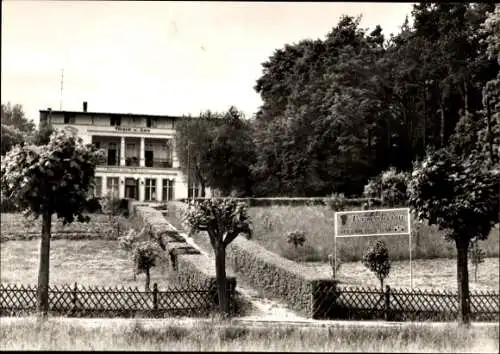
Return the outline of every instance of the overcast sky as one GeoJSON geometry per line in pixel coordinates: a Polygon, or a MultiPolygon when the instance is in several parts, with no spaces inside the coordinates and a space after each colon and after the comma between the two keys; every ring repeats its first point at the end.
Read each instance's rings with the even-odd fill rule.
{"type": "Polygon", "coordinates": [[[2,103],[21,103],[28,117],[38,122],[39,109],[60,109],[61,93],[61,70],[64,69],[62,108],[66,110],[82,110],[82,101],[88,101],[89,111],[178,115],[195,114],[207,109],[221,111],[233,104],[248,115],[253,114],[261,104],[260,96],[252,89],[261,74],[261,63],[267,60],[274,50],[306,38],[323,39],[343,14],[356,16],[362,14],[361,27],[372,29],[380,23],[386,36],[397,33],[406,16],[411,13],[412,3],[324,3],[222,2],[48,1],[3,0],[2,5],[2,73],[1,77],[2,103]]]}

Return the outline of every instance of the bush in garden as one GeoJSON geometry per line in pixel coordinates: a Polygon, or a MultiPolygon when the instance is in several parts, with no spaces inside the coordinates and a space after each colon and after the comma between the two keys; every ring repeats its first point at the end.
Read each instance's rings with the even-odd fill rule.
{"type": "Polygon", "coordinates": [[[102,213],[102,207],[100,202],[100,198],[90,198],[86,203],[86,208],[87,212],[92,213],[102,213]]]}
{"type": "Polygon", "coordinates": [[[345,210],[346,206],[346,199],[343,193],[339,194],[333,194],[327,199],[327,203],[331,210],[337,211],[341,211],[345,210]]]}
{"type": "Polygon", "coordinates": [[[384,279],[389,275],[391,268],[391,262],[389,258],[389,253],[384,241],[378,240],[375,244],[370,246],[365,252],[362,260],[362,264],[376,275],[380,282],[382,291],[384,290],[384,279]]]}
{"type": "Polygon", "coordinates": [[[303,246],[306,240],[305,232],[297,230],[296,231],[290,232],[288,233],[287,238],[287,242],[292,245],[296,248],[299,246],[303,246]]]}
{"type": "Polygon", "coordinates": [[[395,168],[391,167],[388,170],[373,178],[365,185],[363,195],[368,198],[381,198],[384,205],[392,207],[397,206],[406,205],[408,199],[407,190],[407,186],[409,179],[409,175],[404,172],[398,172],[395,168]]]}
{"type": "Polygon", "coordinates": [[[123,218],[125,218],[125,213],[123,207],[123,200],[110,194],[109,194],[103,198],[101,203],[102,207],[102,212],[108,216],[109,223],[111,226],[116,238],[120,238],[123,231],[122,226],[123,218]]]}
{"type": "Polygon", "coordinates": [[[481,249],[478,243],[478,240],[472,240],[471,243],[470,250],[469,250],[471,261],[474,267],[474,281],[477,282],[477,276],[479,264],[483,263],[484,262],[485,254],[485,250],[481,249]]]}
{"type": "Polygon", "coordinates": [[[139,242],[134,248],[133,253],[133,259],[135,267],[135,275],[143,273],[146,275],[145,284],[145,291],[150,291],[150,271],[152,267],[156,266],[158,262],[163,256],[163,251],[157,242],[152,240],[148,240],[139,242]]]}

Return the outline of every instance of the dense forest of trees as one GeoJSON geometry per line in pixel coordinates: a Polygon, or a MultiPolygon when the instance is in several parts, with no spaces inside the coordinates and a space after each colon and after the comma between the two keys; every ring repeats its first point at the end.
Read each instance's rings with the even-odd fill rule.
{"type": "Polygon", "coordinates": [[[202,182],[227,194],[231,191],[239,195],[270,196],[325,196],[336,192],[351,196],[361,194],[367,181],[392,166],[401,171],[411,170],[413,162],[424,157],[427,149],[447,147],[464,156],[478,151],[490,164],[498,163],[500,142],[499,7],[493,4],[447,3],[422,3],[414,5],[412,27],[407,17],[398,34],[385,38],[379,25],[370,32],[359,27],[360,19],[344,15],[323,40],[305,40],[276,49],[263,65],[263,73],[254,87],[264,102],[254,118],[244,121],[234,108],[224,114],[204,113],[202,121],[218,121],[209,125],[214,128],[201,129],[200,122],[186,123],[180,130],[180,141],[193,135],[198,145],[206,145],[198,151],[190,149],[198,158],[196,166],[204,168],[202,182]]]}

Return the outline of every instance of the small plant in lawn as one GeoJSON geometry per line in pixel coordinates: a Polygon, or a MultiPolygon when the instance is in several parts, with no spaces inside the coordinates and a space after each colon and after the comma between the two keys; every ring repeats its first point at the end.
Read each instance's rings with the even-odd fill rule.
{"type": "Polygon", "coordinates": [[[122,203],[121,199],[111,194],[109,194],[103,198],[102,203],[102,209],[103,213],[107,215],[108,219],[116,238],[120,238],[123,231],[122,226],[122,220],[125,216],[122,207],[121,208],[122,203]]]}
{"type": "Polygon", "coordinates": [[[337,211],[341,211],[345,210],[346,206],[346,199],[343,193],[339,194],[333,194],[327,199],[327,203],[331,210],[337,211]]]}
{"type": "Polygon", "coordinates": [[[133,253],[133,257],[135,268],[135,274],[139,274],[143,273],[146,275],[145,284],[145,291],[150,291],[150,269],[155,266],[156,266],[161,257],[163,253],[161,248],[157,242],[151,240],[139,242],[134,248],[133,253]]]}
{"type": "Polygon", "coordinates": [[[273,229],[273,223],[272,219],[270,215],[266,213],[263,217],[263,221],[264,227],[266,231],[272,231],[273,229]]]}
{"type": "Polygon", "coordinates": [[[332,278],[335,280],[337,277],[337,275],[340,270],[342,263],[341,258],[339,257],[336,258],[338,259],[335,259],[334,254],[329,254],[328,257],[329,264],[332,270],[332,278]]]}
{"type": "Polygon", "coordinates": [[[389,258],[389,253],[384,241],[378,240],[375,244],[370,246],[365,252],[362,260],[362,264],[376,275],[380,282],[382,292],[384,289],[384,279],[389,275],[391,268],[391,262],[389,258]]]}
{"type": "Polygon", "coordinates": [[[306,237],[305,232],[298,230],[291,232],[288,233],[287,238],[287,242],[292,245],[296,248],[299,246],[303,246],[306,240],[306,237]]]}
{"type": "Polygon", "coordinates": [[[186,212],[186,219],[192,230],[196,232],[203,231],[207,232],[215,255],[216,271],[216,278],[219,303],[221,307],[221,313],[225,316],[229,314],[229,301],[227,291],[226,268],[225,264],[226,260],[226,248],[240,233],[251,235],[250,222],[247,213],[247,203],[237,202],[233,200],[208,199],[198,201],[190,202],[186,212]]]}
{"type": "Polygon", "coordinates": [[[483,263],[484,262],[485,254],[484,250],[480,248],[479,243],[478,245],[478,240],[472,240],[469,252],[470,254],[471,262],[474,267],[474,281],[477,282],[477,276],[479,264],[483,263]]]}

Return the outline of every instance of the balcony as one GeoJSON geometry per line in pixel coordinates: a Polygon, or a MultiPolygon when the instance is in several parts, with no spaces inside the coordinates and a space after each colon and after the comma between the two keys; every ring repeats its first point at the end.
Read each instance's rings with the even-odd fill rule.
{"type": "Polygon", "coordinates": [[[146,159],[145,161],[145,165],[146,167],[161,168],[172,168],[173,164],[172,163],[172,159],[161,159],[157,158],[159,159],[146,159]]]}
{"type": "MultiPolygon", "coordinates": [[[[133,167],[140,167],[139,159],[136,157],[127,157],[125,160],[125,165],[123,166],[120,165],[120,161],[101,161],[98,166],[133,167]]],[[[157,158],[159,159],[151,159],[153,160],[145,159],[145,168],[172,168],[173,164],[172,159],[163,159],[157,158]]]]}
{"type": "Polygon", "coordinates": [[[127,157],[125,160],[125,165],[128,166],[139,166],[139,159],[136,157],[127,157]]]}
{"type": "Polygon", "coordinates": [[[97,166],[120,166],[120,161],[116,160],[117,161],[113,161],[105,160],[106,161],[102,161],[98,162],[97,166]]]}

